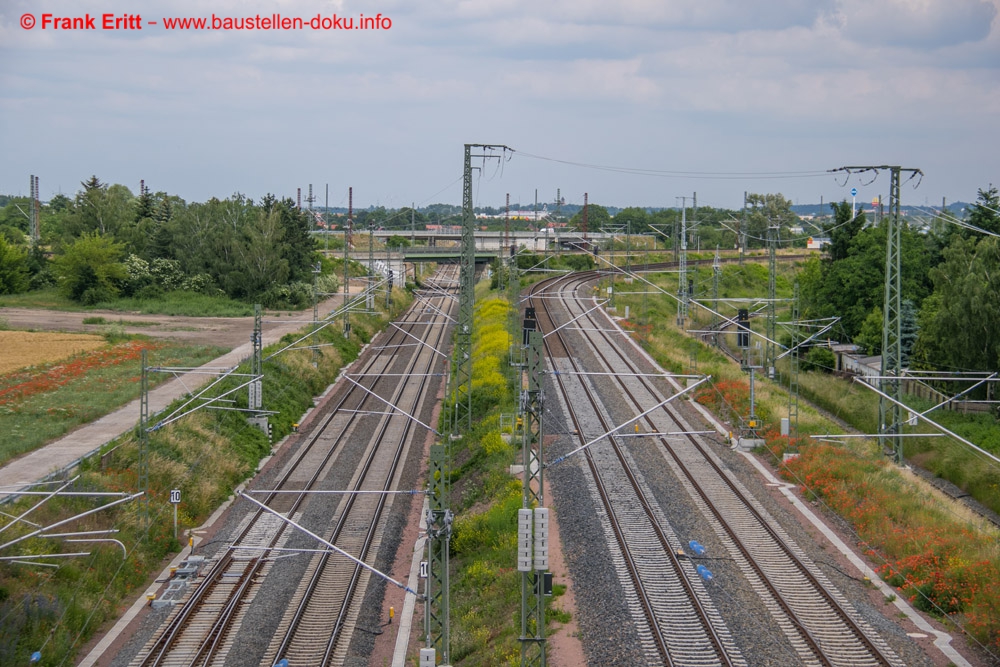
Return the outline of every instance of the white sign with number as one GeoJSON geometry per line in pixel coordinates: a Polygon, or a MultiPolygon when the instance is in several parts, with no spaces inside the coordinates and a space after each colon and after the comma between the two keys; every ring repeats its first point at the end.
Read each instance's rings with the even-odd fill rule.
{"type": "Polygon", "coordinates": [[[427,578],[428,574],[428,561],[420,561],[419,578],[427,578]]]}
{"type": "Polygon", "coordinates": [[[170,491],[169,502],[173,504],[179,504],[181,501],[181,489],[173,489],[170,491]]]}

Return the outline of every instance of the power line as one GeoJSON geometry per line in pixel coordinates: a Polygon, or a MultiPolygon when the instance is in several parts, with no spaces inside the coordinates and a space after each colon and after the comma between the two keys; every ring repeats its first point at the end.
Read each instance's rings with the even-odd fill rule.
{"type": "Polygon", "coordinates": [[[769,172],[712,172],[652,169],[636,167],[626,167],[586,163],[538,155],[518,150],[516,154],[535,159],[584,168],[636,175],[671,178],[713,179],[724,180],[753,178],[764,179],[810,178],[830,175],[826,170],[805,171],[769,172]]]}

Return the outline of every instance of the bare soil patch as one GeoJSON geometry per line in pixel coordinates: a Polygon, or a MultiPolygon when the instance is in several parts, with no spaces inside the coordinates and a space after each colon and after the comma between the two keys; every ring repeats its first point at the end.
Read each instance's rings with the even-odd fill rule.
{"type": "MultiPolygon", "coordinates": [[[[214,345],[230,349],[248,341],[253,328],[253,317],[199,317],[128,313],[98,310],[83,312],[75,312],[21,308],[0,308],[0,317],[10,329],[28,329],[38,331],[53,331],[89,333],[98,335],[110,330],[143,335],[186,343],[214,345]],[[104,322],[85,324],[84,319],[93,320],[101,317],[104,322]]],[[[289,311],[265,311],[263,327],[265,334],[273,327],[301,320],[303,325],[313,317],[311,310],[301,312],[289,311]]],[[[341,299],[336,297],[320,303],[321,315],[339,306],[341,299]]]]}

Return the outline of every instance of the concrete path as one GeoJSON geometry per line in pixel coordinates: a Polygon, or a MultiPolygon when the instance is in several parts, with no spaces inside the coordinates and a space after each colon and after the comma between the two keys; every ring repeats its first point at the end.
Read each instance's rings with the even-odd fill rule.
{"type": "MultiPolygon", "coordinates": [[[[55,472],[65,469],[137,425],[140,413],[139,398],[119,409],[3,466],[0,470],[0,496],[21,489],[55,472]]],[[[171,402],[208,383],[215,376],[193,372],[184,374],[149,391],[149,411],[152,416],[167,407],[171,402]]],[[[273,320],[264,322],[262,334],[264,348],[277,341],[286,334],[296,331],[308,325],[304,320],[311,317],[311,312],[302,312],[296,320],[272,324],[273,320]]],[[[248,341],[201,367],[203,369],[229,368],[237,365],[252,354],[250,339],[252,328],[252,318],[244,340],[248,341]]],[[[341,305],[342,297],[336,297],[321,303],[320,313],[329,313],[341,305]]]]}

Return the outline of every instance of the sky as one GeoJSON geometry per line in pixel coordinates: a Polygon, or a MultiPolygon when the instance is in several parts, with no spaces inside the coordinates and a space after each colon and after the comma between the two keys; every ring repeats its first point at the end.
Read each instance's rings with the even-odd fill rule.
{"type": "Polygon", "coordinates": [[[514,150],[474,160],[473,195],[476,206],[502,206],[507,192],[516,203],[552,202],[559,191],[567,203],[621,206],[674,206],[697,193],[699,205],[739,208],[745,192],[779,192],[797,204],[849,199],[855,187],[859,203],[889,192],[889,174],[838,176],[826,171],[847,165],[895,165],[923,170],[923,178],[905,181],[900,194],[904,206],[975,200],[976,191],[1000,180],[1000,0],[436,0],[428,3],[405,0],[0,0],[0,194],[28,194],[30,173],[39,176],[43,201],[60,192],[72,196],[91,174],[138,192],[140,178],[152,189],[195,201],[234,194],[294,196],[312,183],[318,204],[345,206],[352,185],[355,207],[461,204],[464,144],[499,144],[514,150]],[[167,30],[164,19],[276,16],[304,19],[377,17],[378,29],[167,30]],[[55,30],[44,16],[94,18],[95,30],[55,30]],[[101,29],[104,14],[126,18],[121,29],[101,29]]]}

